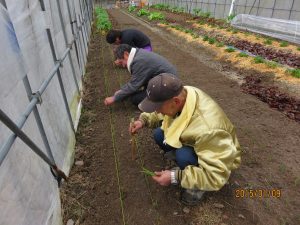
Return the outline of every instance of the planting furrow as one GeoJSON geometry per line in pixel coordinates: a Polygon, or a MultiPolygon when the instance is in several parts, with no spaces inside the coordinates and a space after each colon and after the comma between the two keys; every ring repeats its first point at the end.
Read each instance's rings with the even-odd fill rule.
{"type": "MultiPolygon", "coordinates": [[[[122,129],[116,129],[117,133],[120,130],[119,136],[123,136],[127,135],[126,139],[121,138],[127,146],[123,153],[123,149],[119,149],[121,164],[120,162],[121,174],[121,179],[125,179],[122,183],[126,189],[131,186],[138,191],[127,194],[125,201],[126,214],[130,214],[127,203],[133,197],[136,202],[138,208],[143,217],[135,217],[141,221],[143,221],[136,224],[160,224],[167,225],[172,224],[176,225],[187,223],[186,215],[182,212],[182,206],[178,200],[180,190],[176,187],[162,187],[157,184],[150,178],[146,177],[140,172],[143,165],[147,168],[153,171],[159,171],[165,168],[166,165],[162,157],[159,153],[159,148],[154,142],[152,132],[152,130],[145,128],[138,135],[138,149],[140,156],[138,163],[131,160],[130,146],[128,143],[130,136],[128,133],[128,128],[133,112],[136,112],[136,118],[139,114],[136,108],[134,109],[130,102],[117,104],[115,112],[118,119],[116,126],[121,127],[121,123],[125,123],[124,132],[121,132],[122,129]],[[122,160],[123,157],[127,159],[126,163],[133,167],[132,171],[128,168],[126,168],[132,172],[127,174],[123,171],[122,160]],[[125,114],[126,110],[124,104],[132,111],[125,114]],[[150,191],[149,194],[145,195],[145,190],[148,194],[148,187],[150,191]],[[147,219],[148,217],[152,219],[147,219]]],[[[156,36],[151,31],[134,20],[130,17],[117,10],[109,10],[109,14],[114,21],[113,24],[118,24],[118,27],[113,28],[124,28],[134,27],[149,35],[155,49],[160,50],[159,46],[162,46],[162,40],[157,38],[151,39],[151,37],[156,36]]],[[[116,69],[119,73],[119,75],[127,81],[129,80],[128,71],[125,69],[116,69]]],[[[116,84],[114,92],[119,88],[119,84],[116,84]]],[[[116,77],[111,81],[116,83],[116,77]]],[[[135,214],[140,213],[135,209],[135,214]]],[[[122,84],[122,79],[120,79],[122,84]]]]}
{"type": "MultiPolygon", "coordinates": [[[[159,213],[156,209],[158,208],[158,205],[157,200],[155,200],[151,191],[150,185],[149,182],[149,177],[146,175],[141,173],[139,175],[144,177],[144,181],[146,185],[147,189],[147,192],[151,201],[151,204],[152,210],[156,216],[156,220],[155,224],[159,224],[160,219],[161,221],[159,213]]],[[[137,163],[139,167],[137,168],[140,173],[143,170],[143,169],[145,161],[143,152],[142,151],[139,147],[139,140],[141,139],[139,135],[136,135],[135,141],[137,154],[135,157],[136,159],[136,163],[137,163]]],[[[125,111],[126,111],[128,112],[127,117],[128,122],[129,120],[130,122],[132,118],[137,118],[139,114],[139,111],[131,105],[128,104],[131,104],[127,101],[123,103],[125,111]]],[[[123,72],[123,74],[122,74],[120,69],[118,69],[114,68],[114,75],[117,76],[119,85],[120,87],[125,83],[123,78],[125,77],[123,72]]],[[[112,59],[113,61],[113,56],[112,59]]],[[[126,117],[125,120],[126,122],[126,117]]],[[[129,121],[128,124],[129,126],[129,121]]]]}
{"type": "MultiPolygon", "coordinates": [[[[115,132],[114,124],[113,111],[111,107],[109,107],[109,119],[111,135],[112,143],[114,157],[115,169],[117,179],[117,183],[118,187],[120,204],[121,209],[122,221],[124,225],[126,225],[124,210],[123,196],[122,189],[120,181],[119,161],[118,157],[115,132]]],[[[105,93],[107,97],[110,90],[110,85],[108,82],[108,70],[104,63],[104,52],[104,48],[101,49],[101,54],[103,58],[103,65],[104,75],[105,93]]],[[[103,46],[105,46],[103,39],[101,39],[103,46]]],[[[108,57],[106,56],[105,56],[106,59],[108,57]]]]}

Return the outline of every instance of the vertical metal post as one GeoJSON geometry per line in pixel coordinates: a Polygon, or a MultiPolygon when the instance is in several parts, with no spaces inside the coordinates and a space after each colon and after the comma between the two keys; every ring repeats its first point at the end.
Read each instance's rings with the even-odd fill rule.
{"type": "Polygon", "coordinates": [[[76,24],[76,28],[78,32],[78,35],[81,49],[82,57],[83,61],[81,62],[83,63],[82,72],[83,73],[84,68],[86,61],[87,50],[84,42],[84,38],[83,34],[82,27],[79,16],[76,14],[75,7],[73,9],[73,13],[75,17],[76,24]]]}
{"type": "Polygon", "coordinates": [[[83,0],[82,4],[84,16],[83,15],[84,19],[84,23],[86,24],[85,27],[86,25],[87,39],[87,43],[89,43],[89,35],[88,35],[90,32],[90,27],[88,22],[90,22],[89,19],[89,12],[87,7],[86,2],[87,1],[83,0]]]}
{"type": "MultiPolygon", "coordinates": [[[[61,8],[59,0],[56,0],[60,22],[63,33],[64,38],[65,42],[65,46],[68,47],[68,41],[66,31],[64,24],[61,8]]],[[[79,86],[76,76],[76,74],[72,58],[71,57],[71,51],[69,51],[68,56],[68,58],[70,62],[72,73],[73,79],[74,79],[78,94],[80,93],[79,86]]]]}
{"type": "Polygon", "coordinates": [[[251,14],[251,12],[257,0],[255,0],[248,14],[251,14]]]}
{"type": "Polygon", "coordinates": [[[229,12],[228,16],[230,16],[232,14],[234,6],[235,0],[232,0],[229,12]]]}
{"type": "MultiPolygon", "coordinates": [[[[58,79],[62,94],[63,99],[67,113],[70,124],[73,132],[75,133],[74,125],[69,107],[63,83],[62,81],[60,69],[57,70],[57,75],[58,79]]],[[[57,58],[55,51],[55,50],[52,38],[51,33],[49,28],[46,29],[48,40],[50,45],[52,56],[55,64],[58,61],[57,58]]],[[[40,0],[42,11],[45,11],[45,6],[43,0],[40,0]]]]}
{"type": "Polygon", "coordinates": [[[77,58],[78,65],[82,76],[82,73],[83,75],[81,62],[82,60],[82,55],[78,55],[80,54],[78,50],[78,43],[80,46],[80,41],[79,44],[77,40],[78,38],[78,37],[74,30],[74,25],[73,27],[74,20],[73,22],[71,13],[69,0],[66,0],[68,13],[69,18],[69,22],[70,22],[72,32],[75,42],[74,41],[75,46],[75,50],[77,58]]]}
{"type": "Polygon", "coordinates": [[[216,10],[217,0],[215,0],[214,5],[213,13],[213,17],[216,17],[216,10]]]}
{"type": "Polygon", "coordinates": [[[88,44],[88,40],[86,26],[85,27],[86,20],[83,9],[82,8],[81,2],[79,5],[80,7],[81,15],[79,15],[81,26],[83,30],[85,40],[84,43],[85,41],[86,53],[86,57],[88,52],[87,50],[88,44]]]}
{"type": "Polygon", "coordinates": [[[246,9],[248,5],[247,2],[248,4],[248,0],[246,0],[245,6],[244,9],[244,13],[243,11],[244,15],[246,13],[246,9]]]}
{"type": "Polygon", "coordinates": [[[256,16],[258,16],[258,12],[260,7],[260,0],[258,0],[258,4],[257,9],[256,16]]]}
{"type": "MultiPolygon", "coordinates": [[[[45,147],[47,152],[47,154],[50,158],[52,162],[55,162],[50,145],[47,138],[43,124],[38,110],[36,104],[33,109],[33,111],[38,127],[40,133],[45,147]]],[[[33,95],[29,80],[28,79],[27,75],[25,75],[25,76],[23,79],[23,84],[24,84],[27,95],[29,101],[31,101],[33,95]]]]}
{"type": "Polygon", "coordinates": [[[276,0],[274,0],[274,2],[272,10],[271,18],[273,18],[274,10],[275,10],[276,0]]]}
{"type": "Polygon", "coordinates": [[[293,0],[289,14],[288,20],[289,18],[289,21],[291,17],[291,13],[293,9],[295,0],[294,2],[294,0],[293,0]]]}
{"type": "Polygon", "coordinates": [[[84,0],[83,5],[84,9],[85,7],[84,13],[85,11],[85,20],[87,28],[87,38],[89,44],[90,41],[90,35],[89,35],[91,32],[91,23],[89,15],[89,10],[86,0],[84,0]]]}
{"type": "Polygon", "coordinates": [[[91,26],[91,22],[92,24],[91,17],[91,13],[89,5],[87,1],[88,0],[84,0],[86,5],[87,11],[87,13],[89,18],[90,28],[91,26]]]}

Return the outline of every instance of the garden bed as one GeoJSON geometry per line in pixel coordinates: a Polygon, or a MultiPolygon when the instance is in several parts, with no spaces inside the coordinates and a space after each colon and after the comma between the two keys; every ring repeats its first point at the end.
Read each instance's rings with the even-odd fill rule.
{"type": "MultiPolygon", "coordinates": [[[[69,178],[69,183],[63,184],[62,197],[64,221],[72,219],[78,224],[106,224],[111,225],[122,224],[139,225],[158,224],[162,225],[205,224],[300,224],[299,214],[300,202],[298,193],[299,187],[299,169],[300,155],[298,147],[300,143],[300,135],[299,124],[287,118],[277,111],[268,108],[266,104],[242,92],[235,81],[230,80],[217,70],[208,66],[211,60],[205,51],[192,46],[197,52],[197,57],[191,55],[192,51],[186,52],[184,43],[176,36],[172,36],[165,28],[152,30],[150,26],[140,23],[118,10],[110,10],[109,14],[114,28],[127,28],[134,27],[149,35],[155,52],[164,56],[177,67],[181,78],[185,84],[196,86],[208,93],[218,102],[235,125],[243,151],[241,168],[233,173],[227,185],[221,191],[207,193],[205,200],[197,207],[184,207],[179,200],[180,189],[176,187],[161,187],[140,172],[143,166],[153,171],[163,169],[167,166],[152,138],[152,131],[147,129],[138,135],[138,158],[133,162],[129,140],[128,127],[131,117],[137,117],[139,112],[127,102],[107,107],[103,104],[105,97],[113,93],[125,82],[129,79],[128,70],[114,67],[110,46],[105,41],[104,36],[94,30],[89,48],[87,71],[84,80],[83,110],[76,136],[77,140],[75,159],[76,163],[72,169],[69,178]],[[248,198],[236,196],[238,190],[273,190],[281,190],[281,197],[248,198]],[[206,62],[200,62],[198,56],[208,57],[206,62]]],[[[270,84],[266,77],[262,75],[260,85],[270,84]]],[[[224,63],[222,70],[228,68],[230,64],[224,63]]],[[[247,71],[247,76],[255,72],[247,71]]]]}

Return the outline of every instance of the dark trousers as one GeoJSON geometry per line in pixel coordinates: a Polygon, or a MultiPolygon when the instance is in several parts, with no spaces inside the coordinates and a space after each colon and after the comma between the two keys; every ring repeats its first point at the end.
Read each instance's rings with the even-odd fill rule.
{"type": "Polygon", "coordinates": [[[173,148],[173,147],[163,143],[164,139],[164,131],[160,128],[156,128],[154,131],[154,138],[155,142],[159,145],[162,150],[166,152],[173,151],[175,151],[176,161],[177,165],[182,169],[189,165],[198,165],[198,158],[193,148],[188,146],[183,146],[180,148],[173,148]]]}
{"type": "Polygon", "coordinates": [[[131,103],[137,106],[138,106],[138,105],[146,96],[146,90],[144,89],[145,90],[141,90],[137,92],[135,92],[135,93],[131,95],[129,99],[130,99],[131,103]]]}

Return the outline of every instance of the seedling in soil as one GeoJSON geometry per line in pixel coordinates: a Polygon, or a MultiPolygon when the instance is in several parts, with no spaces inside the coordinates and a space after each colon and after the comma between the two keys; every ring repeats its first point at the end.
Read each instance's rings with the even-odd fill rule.
{"type": "Polygon", "coordinates": [[[236,15],[235,14],[231,14],[231,15],[227,17],[227,21],[229,22],[233,20],[233,19],[236,15]]]}
{"type": "Polygon", "coordinates": [[[206,35],[205,35],[202,40],[204,41],[208,41],[209,39],[210,38],[206,35]]]}
{"type": "Polygon", "coordinates": [[[231,53],[231,52],[235,52],[235,49],[231,47],[230,47],[226,49],[225,50],[225,51],[231,53]]]}
{"type": "Polygon", "coordinates": [[[215,45],[218,47],[224,47],[224,43],[223,42],[219,42],[215,45]]]}
{"type": "MultiPolygon", "coordinates": [[[[131,138],[130,140],[131,146],[132,160],[135,160],[136,158],[137,145],[136,138],[135,134],[131,134],[131,138]]],[[[134,118],[132,118],[131,121],[131,126],[132,126],[134,122],[134,118]]]]}
{"type": "Polygon", "coordinates": [[[194,39],[198,38],[199,36],[195,33],[193,33],[192,36],[194,39]]]}
{"type": "Polygon", "coordinates": [[[267,38],[266,40],[265,38],[264,44],[268,45],[272,45],[273,41],[269,38],[267,38]]]}
{"type": "Polygon", "coordinates": [[[290,44],[286,41],[282,41],[281,43],[280,41],[280,47],[286,47],[290,44]]]}
{"type": "Polygon", "coordinates": [[[211,43],[211,45],[215,44],[216,40],[215,38],[209,38],[208,41],[210,45],[211,43]]]}
{"type": "Polygon", "coordinates": [[[300,69],[288,69],[287,72],[291,74],[293,77],[300,78],[300,69]]]}
{"type": "Polygon", "coordinates": [[[248,57],[249,55],[248,54],[244,52],[240,52],[237,56],[238,57],[248,57]]]}
{"type": "Polygon", "coordinates": [[[237,29],[233,29],[230,31],[234,34],[238,33],[238,30],[237,29]]]}
{"type": "Polygon", "coordinates": [[[149,170],[144,167],[141,168],[144,169],[140,172],[142,172],[148,176],[156,176],[155,173],[149,170]]]}
{"type": "Polygon", "coordinates": [[[206,22],[202,20],[201,19],[198,23],[199,25],[203,25],[207,23],[206,22]]]}
{"type": "Polygon", "coordinates": [[[260,56],[255,56],[257,57],[254,57],[253,61],[254,59],[254,63],[259,64],[260,63],[264,63],[264,59],[260,56]]]}
{"type": "Polygon", "coordinates": [[[190,35],[193,31],[190,29],[185,29],[184,32],[186,33],[190,33],[190,35]]]}
{"type": "Polygon", "coordinates": [[[273,61],[265,61],[265,63],[269,68],[273,68],[273,69],[277,67],[278,67],[278,63],[277,63],[273,61]]]}

